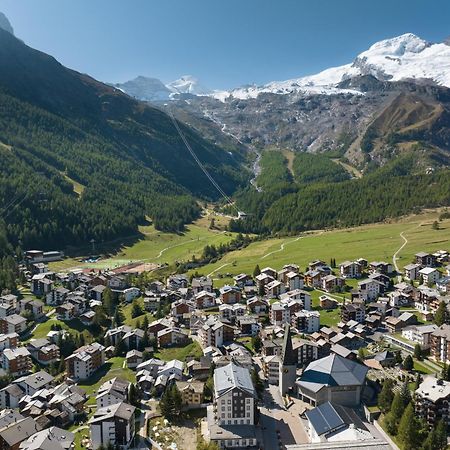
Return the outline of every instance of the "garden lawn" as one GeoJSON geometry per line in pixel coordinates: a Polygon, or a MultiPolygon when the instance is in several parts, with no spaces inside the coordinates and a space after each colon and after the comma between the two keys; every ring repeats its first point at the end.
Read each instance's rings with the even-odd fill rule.
{"type": "Polygon", "coordinates": [[[203,352],[200,346],[197,342],[193,341],[193,342],[184,347],[177,347],[163,348],[154,353],[154,357],[160,359],[164,361],[169,361],[175,359],[177,359],[184,362],[190,356],[197,358],[203,357],[203,352]]]}

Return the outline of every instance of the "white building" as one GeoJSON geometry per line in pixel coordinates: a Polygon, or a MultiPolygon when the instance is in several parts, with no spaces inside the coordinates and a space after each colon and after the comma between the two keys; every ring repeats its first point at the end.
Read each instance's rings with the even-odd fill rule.
{"type": "Polygon", "coordinates": [[[430,285],[430,286],[435,284],[438,279],[440,278],[440,274],[438,270],[434,268],[430,267],[426,267],[420,270],[419,269],[419,274],[422,278],[423,280],[423,284],[430,285]]]}
{"type": "Polygon", "coordinates": [[[430,337],[433,332],[438,329],[438,326],[434,324],[424,325],[411,326],[407,327],[402,330],[402,336],[407,339],[420,345],[422,349],[428,349],[431,345],[431,339],[430,337]]]}

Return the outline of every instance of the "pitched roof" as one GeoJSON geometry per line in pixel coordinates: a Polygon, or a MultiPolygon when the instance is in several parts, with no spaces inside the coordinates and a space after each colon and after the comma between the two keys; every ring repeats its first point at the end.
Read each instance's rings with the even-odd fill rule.
{"type": "Polygon", "coordinates": [[[312,362],[308,365],[297,383],[314,392],[318,391],[324,386],[346,386],[361,385],[364,383],[368,368],[360,364],[344,358],[336,354],[332,354],[328,356],[312,362]]]}
{"type": "Polygon", "coordinates": [[[255,390],[251,379],[249,370],[232,363],[228,364],[228,365],[215,369],[214,374],[214,383],[216,394],[216,396],[220,396],[232,389],[237,388],[246,392],[253,396],[255,395],[255,390]]]}
{"type": "Polygon", "coordinates": [[[357,428],[367,430],[360,418],[356,415],[354,411],[348,408],[328,402],[325,402],[319,406],[305,413],[308,419],[318,436],[321,436],[344,427],[352,424],[357,428]]]}

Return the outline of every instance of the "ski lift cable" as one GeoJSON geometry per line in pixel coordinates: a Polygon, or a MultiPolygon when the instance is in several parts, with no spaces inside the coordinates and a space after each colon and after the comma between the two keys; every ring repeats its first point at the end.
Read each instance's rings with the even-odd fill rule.
{"type": "Polygon", "coordinates": [[[199,159],[187,140],[182,131],[179,125],[172,112],[169,109],[169,114],[176,129],[179,135],[193,158],[198,165],[213,185],[223,197],[230,206],[231,206],[239,213],[238,209],[231,199],[223,190],[207,170],[199,159]]]}
{"type": "Polygon", "coordinates": [[[21,195],[19,194],[15,197],[8,203],[6,205],[0,212],[0,216],[4,213],[16,203],[21,197],[21,195]]]}
{"type": "Polygon", "coordinates": [[[7,212],[7,214],[3,217],[4,221],[18,206],[24,202],[27,197],[28,197],[29,193],[26,193],[18,203],[17,203],[11,208],[7,212]]]}

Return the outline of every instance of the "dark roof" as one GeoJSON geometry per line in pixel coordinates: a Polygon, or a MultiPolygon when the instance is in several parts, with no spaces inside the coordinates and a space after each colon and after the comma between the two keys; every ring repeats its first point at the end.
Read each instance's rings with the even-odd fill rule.
{"type": "Polygon", "coordinates": [[[296,365],[297,359],[295,353],[293,349],[291,333],[289,324],[286,324],[282,349],[281,362],[283,366],[289,366],[296,365]]]}
{"type": "Polygon", "coordinates": [[[340,405],[333,404],[329,402],[326,402],[321,405],[305,413],[308,419],[315,430],[318,436],[320,436],[341,428],[347,425],[354,424],[356,428],[366,430],[366,428],[361,420],[350,408],[347,408],[340,405]]]}

